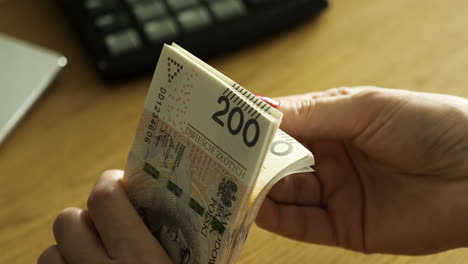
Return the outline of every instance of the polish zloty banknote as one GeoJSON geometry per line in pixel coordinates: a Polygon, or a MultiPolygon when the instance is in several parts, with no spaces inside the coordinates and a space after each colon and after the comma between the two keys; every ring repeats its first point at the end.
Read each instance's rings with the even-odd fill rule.
{"type": "Polygon", "coordinates": [[[302,171],[309,171],[314,162],[312,154],[294,139],[278,129],[283,114],[271,107],[231,80],[178,46],[174,44],[163,48],[145,104],[144,109],[128,160],[125,176],[130,198],[148,227],[164,248],[174,263],[234,263],[239,254],[249,229],[267,192],[278,180],[289,174],[302,171]]]}

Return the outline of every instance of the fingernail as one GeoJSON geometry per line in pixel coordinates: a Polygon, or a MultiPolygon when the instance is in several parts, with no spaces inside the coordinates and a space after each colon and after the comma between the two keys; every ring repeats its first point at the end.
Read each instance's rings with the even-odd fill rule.
{"type": "Polygon", "coordinates": [[[270,105],[272,107],[276,109],[278,108],[280,103],[277,101],[269,97],[267,97],[260,95],[254,93],[255,96],[262,100],[266,103],[270,105]]]}

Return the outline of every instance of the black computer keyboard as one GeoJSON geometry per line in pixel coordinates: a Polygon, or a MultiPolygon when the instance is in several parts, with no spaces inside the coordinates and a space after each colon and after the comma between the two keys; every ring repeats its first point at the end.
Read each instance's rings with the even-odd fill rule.
{"type": "Polygon", "coordinates": [[[124,79],[138,74],[149,73],[153,71],[163,44],[175,42],[196,55],[202,58],[232,49],[287,28],[303,21],[327,6],[327,0],[56,0],[75,29],[90,53],[98,71],[104,79],[111,80],[124,79]]]}

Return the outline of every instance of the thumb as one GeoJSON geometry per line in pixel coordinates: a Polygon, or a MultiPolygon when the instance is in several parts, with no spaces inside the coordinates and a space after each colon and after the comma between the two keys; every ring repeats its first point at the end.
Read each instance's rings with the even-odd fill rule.
{"type": "Polygon", "coordinates": [[[358,87],[354,88],[337,88],[325,91],[326,92],[311,93],[286,97],[276,98],[279,102],[279,110],[284,114],[281,128],[299,141],[306,142],[313,140],[328,140],[326,139],[339,140],[352,139],[356,137],[375,120],[381,108],[375,99],[379,98],[378,94],[381,88],[367,87],[358,87]]]}

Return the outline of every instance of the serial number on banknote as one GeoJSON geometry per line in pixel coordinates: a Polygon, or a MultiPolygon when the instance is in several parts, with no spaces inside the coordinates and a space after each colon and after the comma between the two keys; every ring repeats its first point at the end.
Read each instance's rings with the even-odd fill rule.
{"type": "Polygon", "coordinates": [[[160,87],[159,93],[153,109],[152,118],[147,127],[147,129],[145,135],[144,142],[149,143],[147,144],[151,143],[151,139],[154,137],[156,125],[159,118],[159,113],[161,112],[161,108],[163,104],[164,98],[165,100],[166,89],[162,87],[160,87]]]}

